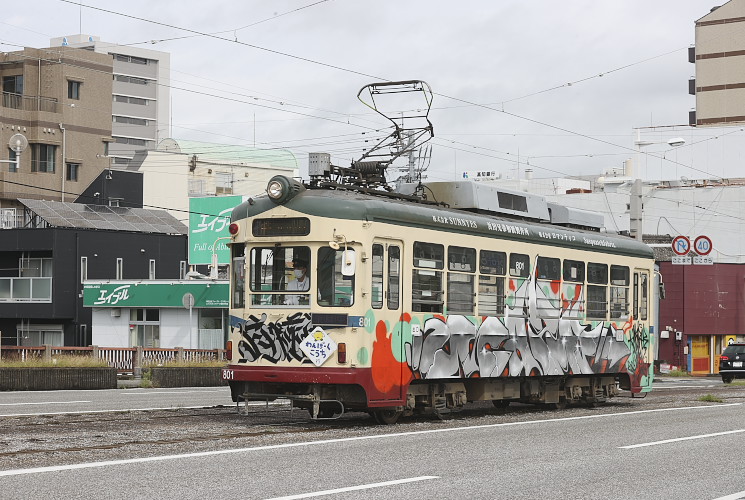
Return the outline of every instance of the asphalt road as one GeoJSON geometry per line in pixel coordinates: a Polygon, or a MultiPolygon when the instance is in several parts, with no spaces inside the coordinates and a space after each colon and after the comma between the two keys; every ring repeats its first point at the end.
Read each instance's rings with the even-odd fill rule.
{"type": "MultiPolygon", "coordinates": [[[[24,393],[28,403],[43,403],[43,397],[62,396],[69,405],[82,405],[96,412],[108,405],[118,411],[98,413],[65,413],[13,416],[2,406],[0,446],[0,496],[4,498],[131,498],[152,497],[188,499],[205,498],[422,498],[526,499],[545,498],[621,498],[730,499],[745,498],[745,470],[737,452],[745,442],[745,386],[725,386],[716,379],[666,379],[645,399],[622,397],[598,408],[576,407],[558,413],[518,404],[504,412],[482,403],[442,421],[425,418],[406,419],[396,426],[376,426],[366,414],[350,414],[335,422],[310,422],[306,412],[254,412],[247,416],[237,414],[234,407],[209,406],[209,401],[229,399],[227,388],[24,393]],[[724,402],[717,403],[698,401],[701,394],[712,394],[724,402]],[[125,413],[127,391],[137,398],[125,413]],[[148,403],[165,410],[136,410],[148,403]]],[[[0,393],[0,404],[18,403],[21,393],[0,393]]]]}

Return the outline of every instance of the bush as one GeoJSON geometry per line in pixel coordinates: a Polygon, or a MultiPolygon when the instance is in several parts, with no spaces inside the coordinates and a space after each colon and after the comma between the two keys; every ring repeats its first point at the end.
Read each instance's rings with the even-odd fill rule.
{"type": "Polygon", "coordinates": [[[47,368],[54,367],[67,368],[74,367],[78,368],[93,367],[108,367],[107,361],[103,359],[97,359],[90,356],[59,355],[52,358],[51,361],[46,361],[40,358],[31,358],[24,361],[15,359],[13,360],[0,359],[0,367],[11,368],[47,368]]]}

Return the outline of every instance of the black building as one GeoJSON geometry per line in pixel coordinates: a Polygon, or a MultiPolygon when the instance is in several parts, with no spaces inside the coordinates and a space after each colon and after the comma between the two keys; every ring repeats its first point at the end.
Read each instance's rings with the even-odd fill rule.
{"type": "Polygon", "coordinates": [[[91,309],[83,307],[82,282],[87,279],[110,279],[141,280],[182,278],[186,272],[187,252],[187,227],[165,211],[32,200],[19,200],[25,207],[24,217],[14,228],[0,229],[0,330],[3,345],[42,345],[86,346],[91,344],[91,309]]]}

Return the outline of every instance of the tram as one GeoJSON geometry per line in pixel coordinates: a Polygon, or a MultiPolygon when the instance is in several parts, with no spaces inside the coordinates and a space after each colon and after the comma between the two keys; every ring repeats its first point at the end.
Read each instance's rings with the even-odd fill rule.
{"type": "Polygon", "coordinates": [[[278,176],[270,181],[266,196],[250,200],[234,209],[230,228],[232,252],[230,362],[222,374],[229,383],[234,401],[290,398],[296,406],[307,408],[315,419],[330,417],[351,409],[368,411],[380,421],[393,422],[401,415],[422,412],[440,413],[464,406],[467,401],[490,400],[503,407],[513,400],[562,406],[569,402],[597,402],[616,395],[619,387],[638,394],[652,389],[654,325],[650,288],[655,267],[651,248],[631,238],[521,221],[344,190],[308,189],[293,179],[278,176]],[[299,266],[306,268],[305,285],[298,286],[296,274],[299,266]]]}
{"type": "Polygon", "coordinates": [[[538,199],[472,182],[416,184],[413,194],[398,194],[368,187],[358,179],[380,178],[379,161],[356,164],[355,173],[342,172],[351,182],[330,181],[328,166],[307,184],[279,175],[270,180],[264,195],[251,198],[234,209],[230,223],[231,273],[230,333],[227,350],[230,364],[222,371],[235,402],[289,399],[295,407],[306,408],[314,419],[335,418],[347,411],[368,411],[379,423],[394,424],[402,415],[423,414],[443,415],[473,401],[492,401],[501,408],[513,401],[563,407],[569,403],[595,404],[617,395],[621,388],[640,395],[652,390],[655,329],[651,285],[655,273],[652,249],[635,239],[588,229],[581,224],[553,225],[547,208],[533,218],[529,209],[538,199]]]}

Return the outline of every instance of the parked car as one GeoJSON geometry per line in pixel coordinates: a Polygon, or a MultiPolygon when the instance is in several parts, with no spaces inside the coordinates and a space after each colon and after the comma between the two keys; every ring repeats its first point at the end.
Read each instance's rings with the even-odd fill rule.
{"type": "Polygon", "coordinates": [[[724,383],[729,383],[736,378],[745,378],[745,343],[732,343],[723,352],[720,358],[720,374],[724,383]]]}

